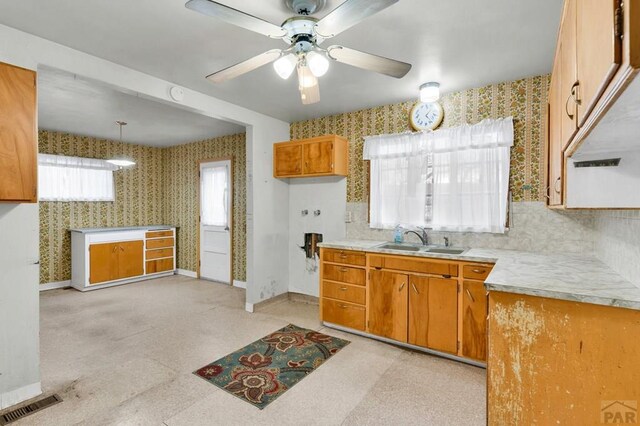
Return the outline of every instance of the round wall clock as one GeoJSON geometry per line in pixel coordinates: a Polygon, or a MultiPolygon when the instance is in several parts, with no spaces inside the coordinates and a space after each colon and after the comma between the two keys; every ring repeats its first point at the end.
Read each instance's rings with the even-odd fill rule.
{"type": "Polygon", "coordinates": [[[434,130],[441,124],[444,117],[444,111],[441,105],[437,102],[426,103],[418,102],[412,109],[410,113],[410,122],[412,127],[417,131],[430,130],[434,130]]]}

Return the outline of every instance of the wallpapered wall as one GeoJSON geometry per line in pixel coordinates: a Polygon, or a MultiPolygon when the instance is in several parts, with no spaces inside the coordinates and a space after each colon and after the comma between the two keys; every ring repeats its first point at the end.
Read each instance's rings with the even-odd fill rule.
{"type": "Polygon", "coordinates": [[[227,136],[169,148],[157,148],[128,144],[107,140],[42,130],[39,134],[39,149],[41,153],[97,158],[109,158],[115,155],[123,154],[133,158],[137,163],[136,167],[115,172],[116,202],[40,202],[40,282],[45,283],[69,280],[71,276],[70,228],[87,227],[127,226],[162,224],[179,226],[177,262],[178,268],[196,271],[197,251],[196,242],[198,201],[196,197],[197,185],[197,160],[234,156],[234,279],[245,280],[245,138],[244,134],[227,136]]]}
{"type": "MultiPolygon", "coordinates": [[[[441,100],[445,115],[442,127],[451,127],[466,123],[473,124],[487,118],[514,117],[515,141],[511,156],[511,187],[514,201],[537,201],[543,199],[542,166],[544,132],[546,125],[546,111],[549,76],[539,76],[507,82],[445,95],[441,100]],[[530,184],[531,189],[522,188],[530,184]]],[[[403,132],[412,130],[409,123],[409,113],[416,100],[293,123],[290,128],[291,139],[299,139],[334,133],[349,138],[349,173],[347,184],[347,202],[366,202],[368,198],[368,177],[366,164],[362,159],[363,137],[372,135],[403,132]]]]}
{"type": "Polygon", "coordinates": [[[245,134],[238,134],[163,149],[165,195],[164,202],[164,222],[180,227],[178,234],[178,268],[195,271],[197,267],[198,209],[199,211],[198,191],[197,161],[233,156],[234,191],[233,198],[233,276],[235,280],[245,281],[246,276],[246,152],[245,134]]]}

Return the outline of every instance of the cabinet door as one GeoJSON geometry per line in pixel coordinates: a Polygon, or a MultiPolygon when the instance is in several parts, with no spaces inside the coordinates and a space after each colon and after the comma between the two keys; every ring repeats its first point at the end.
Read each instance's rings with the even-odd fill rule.
{"type": "Polygon", "coordinates": [[[548,205],[553,206],[562,205],[563,200],[562,193],[563,147],[562,136],[562,115],[565,114],[564,109],[565,106],[560,95],[560,74],[559,76],[560,65],[556,64],[552,78],[549,93],[549,121],[548,125],[547,162],[548,169],[546,194],[548,197],[548,205]]]}
{"type": "Polygon", "coordinates": [[[284,144],[282,145],[276,145],[274,149],[274,165],[275,177],[282,177],[298,175],[302,175],[302,144],[284,144]]]}
{"type": "Polygon", "coordinates": [[[457,287],[457,280],[411,276],[410,280],[409,301],[409,343],[414,345],[427,347],[431,349],[452,353],[457,353],[458,292],[457,287]]]}
{"type": "Polygon", "coordinates": [[[0,201],[37,202],[37,144],[36,121],[36,72],[0,63],[0,201]]]}
{"type": "Polygon", "coordinates": [[[486,361],[487,349],[487,293],[482,282],[476,281],[463,281],[463,306],[462,355],[469,358],[486,361]]]}
{"type": "Polygon", "coordinates": [[[581,126],[620,65],[622,44],[620,36],[615,33],[616,10],[620,5],[620,0],[579,0],[577,4],[577,65],[579,84],[579,94],[580,104],[578,108],[578,121],[581,126]]]}
{"type": "Polygon", "coordinates": [[[314,174],[331,173],[333,170],[333,149],[334,147],[333,140],[322,141],[309,143],[303,145],[304,166],[304,174],[314,174]]]}
{"type": "Polygon", "coordinates": [[[118,279],[118,266],[119,248],[118,243],[105,243],[101,244],[93,244],[89,246],[90,270],[89,284],[95,284],[110,281],[118,279]]]}
{"type": "Polygon", "coordinates": [[[384,271],[372,270],[369,282],[369,332],[376,335],[407,343],[408,294],[408,275],[384,271]]]}
{"type": "Polygon", "coordinates": [[[559,54],[560,68],[560,94],[562,101],[563,112],[562,117],[562,150],[570,143],[571,139],[577,130],[577,92],[578,88],[576,42],[576,4],[577,0],[566,0],[565,7],[565,11],[561,26],[559,54]]]}
{"type": "Polygon", "coordinates": [[[143,260],[143,241],[131,241],[118,243],[118,274],[117,279],[121,279],[126,278],[143,275],[144,271],[143,260]]]}

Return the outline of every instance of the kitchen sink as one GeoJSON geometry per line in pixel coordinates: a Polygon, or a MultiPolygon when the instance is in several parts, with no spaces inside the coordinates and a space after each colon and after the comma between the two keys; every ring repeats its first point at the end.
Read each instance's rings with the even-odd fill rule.
{"type": "Polygon", "coordinates": [[[426,248],[424,251],[432,253],[447,254],[461,254],[467,250],[463,248],[458,248],[436,247],[429,247],[431,248],[426,248]]]}
{"type": "Polygon", "coordinates": [[[389,243],[378,246],[377,248],[384,249],[398,250],[405,251],[418,251],[422,248],[421,247],[409,245],[397,244],[392,244],[389,243]]]}

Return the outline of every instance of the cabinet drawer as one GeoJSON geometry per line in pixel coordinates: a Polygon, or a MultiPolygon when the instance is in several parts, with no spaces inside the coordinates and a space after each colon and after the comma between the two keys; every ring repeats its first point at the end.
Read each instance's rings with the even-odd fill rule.
{"type": "Polygon", "coordinates": [[[487,265],[483,265],[475,264],[473,265],[463,265],[463,277],[465,278],[484,281],[491,271],[493,266],[487,265]]]}
{"type": "Polygon", "coordinates": [[[384,260],[384,268],[427,274],[440,275],[448,275],[454,277],[458,276],[458,265],[453,263],[432,261],[426,260],[426,261],[414,259],[390,257],[386,257],[384,260]]]}
{"type": "Polygon", "coordinates": [[[366,266],[366,258],[364,253],[344,250],[325,249],[323,252],[323,260],[329,262],[345,264],[360,266],[366,266]]]}
{"type": "Polygon", "coordinates": [[[166,258],[164,259],[152,260],[146,262],[146,274],[150,274],[173,270],[173,266],[174,260],[173,258],[166,258]]]}
{"type": "Polygon", "coordinates": [[[334,282],[324,281],[323,284],[323,297],[331,298],[353,303],[362,304],[364,305],[366,300],[366,292],[365,287],[348,285],[334,282]]]}
{"type": "Polygon", "coordinates": [[[173,257],[173,248],[166,248],[162,249],[152,250],[147,250],[146,253],[146,260],[162,258],[173,257]]]}
{"type": "Polygon", "coordinates": [[[323,321],[362,331],[365,331],[365,308],[366,307],[328,299],[323,299],[323,313],[323,321]]]}
{"type": "Polygon", "coordinates": [[[365,286],[365,270],[351,267],[327,264],[323,264],[323,278],[329,280],[365,286]]]}
{"type": "Polygon", "coordinates": [[[174,246],[174,238],[160,238],[156,239],[148,240],[146,242],[146,248],[149,249],[165,248],[174,246]]]}
{"type": "Polygon", "coordinates": [[[164,231],[156,231],[146,232],[145,236],[148,238],[168,237],[172,237],[173,235],[173,231],[171,230],[168,230],[164,231]]]}

